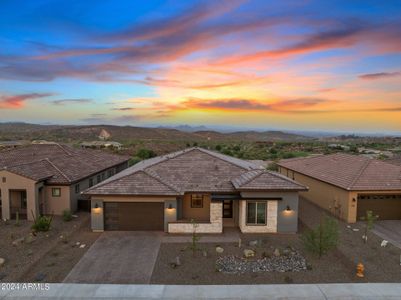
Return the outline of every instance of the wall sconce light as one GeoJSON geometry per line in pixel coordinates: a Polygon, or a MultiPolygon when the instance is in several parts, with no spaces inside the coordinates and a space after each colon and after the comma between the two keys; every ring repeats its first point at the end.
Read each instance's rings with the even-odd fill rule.
{"type": "Polygon", "coordinates": [[[93,209],[93,212],[97,214],[101,213],[101,208],[97,202],[96,202],[93,209]]]}
{"type": "Polygon", "coordinates": [[[291,209],[289,205],[286,206],[286,211],[289,212],[291,211],[291,209]]]}
{"type": "Polygon", "coordinates": [[[170,210],[174,208],[173,207],[171,203],[168,205],[168,209],[170,210]]]}
{"type": "Polygon", "coordinates": [[[352,202],[356,202],[356,199],[354,198],[352,198],[352,202]]]}

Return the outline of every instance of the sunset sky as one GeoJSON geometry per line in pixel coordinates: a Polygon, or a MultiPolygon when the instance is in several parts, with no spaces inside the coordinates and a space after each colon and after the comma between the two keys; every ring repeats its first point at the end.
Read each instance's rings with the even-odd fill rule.
{"type": "Polygon", "coordinates": [[[368,132],[401,132],[401,1],[266,1],[145,1],[99,0],[31,1],[1,0],[0,8],[0,122],[13,121],[60,124],[109,124],[147,126],[184,124],[214,126],[232,126],[246,128],[368,132]]]}

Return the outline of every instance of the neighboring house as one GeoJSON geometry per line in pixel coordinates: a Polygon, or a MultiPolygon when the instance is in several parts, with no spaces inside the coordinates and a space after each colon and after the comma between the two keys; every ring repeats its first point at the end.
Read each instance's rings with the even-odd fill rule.
{"type": "Polygon", "coordinates": [[[85,142],[81,143],[81,147],[84,148],[89,148],[94,149],[99,148],[112,148],[117,150],[121,150],[122,148],[122,144],[118,142],[110,141],[92,141],[90,142],[85,142]]]}
{"type": "Polygon", "coordinates": [[[80,192],[98,183],[128,167],[128,157],[111,154],[100,151],[77,149],[65,145],[53,144],[34,144],[0,152],[0,192],[1,214],[3,219],[15,218],[17,211],[20,217],[30,220],[40,214],[53,214],[60,215],[66,209],[73,212],[77,210],[79,200],[84,200],[80,192]]]}
{"type": "Polygon", "coordinates": [[[330,155],[324,155],[307,158],[298,158],[283,160],[278,163],[280,173],[309,187],[309,191],[302,196],[350,223],[354,223],[366,214],[366,210],[371,210],[382,219],[401,219],[401,167],[382,161],[361,156],[337,153],[330,155]]]}
{"type": "Polygon", "coordinates": [[[297,232],[298,214],[298,191],[306,191],[306,187],[277,173],[269,172],[249,162],[196,147],[143,161],[89,189],[83,193],[91,196],[92,208],[92,227],[93,231],[114,230],[163,230],[170,233],[191,233],[193,229],[192,219],[198,224],[196,231],[202,233],[222,233],[224,227],[238,227],[242,232],[251,233],[285,232],[290,233],[297,232]]]}

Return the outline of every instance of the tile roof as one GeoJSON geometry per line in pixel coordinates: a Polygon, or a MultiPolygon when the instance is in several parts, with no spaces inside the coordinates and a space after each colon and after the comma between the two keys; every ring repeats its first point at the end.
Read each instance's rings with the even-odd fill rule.
{"type": "Polygon", "coordinates": [[[308,188],[278,173],[265,170],[253,170],[247,172],[232,180],[233,185],[236,189],[241,191],[264,190],[285,190],[304,191],[308,189],[308,188]]]}
{"type": "Polygon", "coordinates": [[[337,154],[316,156],[307,158],[297,158],[279,161],[278,165],[303,174],[348,190],[356,190],[360,191],[365,190],[401,190],[401,167],[382,161],[361,156],[338,153],[337,154]]]}
{"type": "Polygon", "coordinates": [[[11,172],[36,180],[40,180],[47,179],[47,183],[68,184],[74,182],[111,167],[127,161],[129,157],[112,154],[107,153],[103,151],[83,149],[77,149],[69,146],[58,144],[34,144],[0,152],[0,170],[5,169],[11,172]]]}
{"type": "MultiPolygon", "coordinates": [[[[260,171],[262,172],[264,169],[249,162],[204,149],[195,147],[149,159],[141,162],[125,170],[89,189],[84,193],[91,194],[103,194],[107,193],[111,190],[116,194],[136,194],[143,191],[143,184],[129,179],[132,175],[142,172],[158,180],[177,192],[181,194],[188,192],[236,192],[232,180],[251,170],[260,171]]],[[[287,189],[294,184],[291,180],[279,175],[274,176],[269,173],[271,177],[267,178],[263,176],[257,182],[260,188],[266,190],[287,189]],[[281,183],[279,187],[271,183],[267,182],[263,185],[263,179],[270,180],[274,180],[281,183]]],[[[147,193],[151,195],[154,194],[153,187],[148,185],[147,193]]]]}

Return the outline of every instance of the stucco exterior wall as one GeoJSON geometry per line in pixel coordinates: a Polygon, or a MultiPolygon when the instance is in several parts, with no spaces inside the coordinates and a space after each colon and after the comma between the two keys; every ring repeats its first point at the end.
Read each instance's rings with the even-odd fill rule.
{"type": "Polygon", "coordinates": [[[37,186],[35,181],[30,179],[10,172],[6,170],[0,170],[0,183],[2,206],[2,219],[10,219],[10,190],[25,190],[27,194],[27,220],[33,220],[32,211],[35,218],[38,214],[38,206],[35,200],[35,198],[37,191],[37,186]],[[3,178],[5,178],[5,182],[3,182],[3,178]]]}
{"type": "MultiPolygon", "coordinates": [[[[222,210],[222,202],[210,202],[210,223],[199,223],[197,229],[196,227],[196,232],[201,233],[222,233],[223,229],[222,210]]],[[[193,233],[193,225],[190,223],[168,223],[168,233],[193,233]]]]}
{"type": "Polygon", "coordinates": [[[211,201],[209,195],[204,195],[203,200],[203,207],[201,208],[192,208],[191,205],[191,194],[185,194],[183,198],[182,207],[182,219],[189,220],[194,219],[192,220],[201,221],[209,221],[210,219],[210,205],[211,201]]]}
{"type": "MultiPolygon", "coordinates": [[[[349,191],[321,181],[299,173],[288,170],[289,177],[309,187],[309,191],[300,193],[301,196],[312,202],[336,216],[350,223],[356,222],[356,202],[351,201],[355,194],[349,191]]],[[[279,170],[283,175],[287,176],[287,169],[281,166],[279,170]]]]}
{"type": "Polygon", "coordinates": [[[68,186],[58,186],[54,185],[56,186],[46,186],[44,187],[45,191],[45,213],[48,214],[60,215],[62,214],[64,210],[70,209],[70,187],[68,186]],[[52,188],[60,188],[61,193],[59,197],[53,197],[52,192],[52,188]]]}

